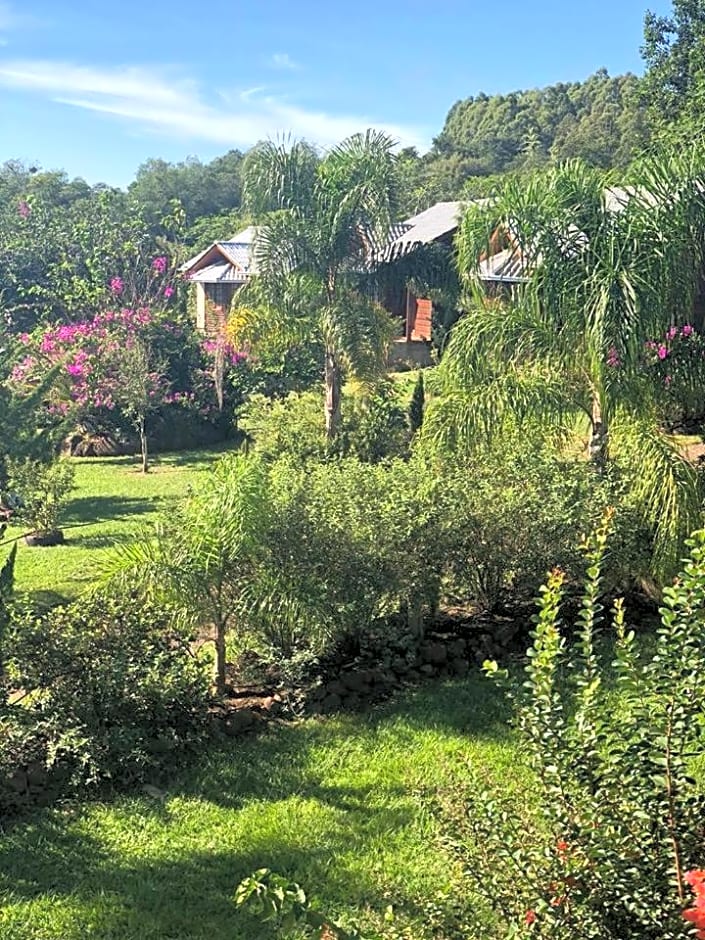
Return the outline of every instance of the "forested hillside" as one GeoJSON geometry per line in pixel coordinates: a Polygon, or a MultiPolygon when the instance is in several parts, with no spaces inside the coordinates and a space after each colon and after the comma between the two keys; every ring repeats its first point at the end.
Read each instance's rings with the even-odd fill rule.
{"type": "Polygon", "coordinates": [[[612,78],[603,69],[584,82],[561,83],[543,88],[490,96],[483,94],[457,101],[450,109],[443,128],[428,155],[420,161],[420,169],[427,182],[438,187],[438,195],[457,195],[467,180],[515,170],[526,170],[570,158],[579,157],[598,167],[624,166],[649,143],[650,135],[645,106],[641,100],[639,79],[632,74],[612,78]]]}

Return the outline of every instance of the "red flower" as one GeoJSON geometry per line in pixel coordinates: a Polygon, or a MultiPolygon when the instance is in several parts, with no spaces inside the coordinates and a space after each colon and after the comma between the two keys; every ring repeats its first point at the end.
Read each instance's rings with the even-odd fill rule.
{"type": "Polygon", "coordinates": [[[532,925],[537,919],[537,915],[535,911],[531,909],[526,911],[525,918],[524,917],[526,925],[532,925]]]}

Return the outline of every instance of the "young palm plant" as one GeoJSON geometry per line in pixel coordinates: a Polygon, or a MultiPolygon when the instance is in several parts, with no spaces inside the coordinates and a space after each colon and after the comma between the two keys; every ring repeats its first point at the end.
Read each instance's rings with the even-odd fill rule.
{"type": "MultiPolygon", "coordinates": [[[[575,161],[528,180],[509,180],[492,202],[467,209],[457,239],[459,266],[466,293],[466,314],[455,329],[441,367],[443,394],[425,428],[445,443],[476,440],[501,433],[505,419],[538,419],[544,427],[575,424],[576,415],[583,413],[590,428],[587,455],[600,473],[617,457],[626,468],[647,517],[655,529],[655,566],[665,571],[681,538],[695,525],[699,504],[696,473],[676,449],[673,439],[662,429],[663,399],[678,392],[670,382],[656,381],[644,363],[647,344],[660,341],[670,326],[689,323],[702,271],[705,230],[705,175],[695,156],[651,158],[636,166],[625,188],[611,188],[609,176],[575,161]],[[501,250],[516,276],[511,291],[488,296],[481,263],[501,250]]],[[[691,389],[699,384],[689,375],[691,389]]]]}
{"type": "Polygon", "coordinates": [[[184,627],[212,629],[215,647],[214,679],[217,694],[224,694],[226,684],[226,637],[241,612],[253,580],[257,577],[267,519],[267,479],[262,465],[252,457],[235,456],[217,461],[206,483],[170,512],[153,535],[121,550],[107,574],[108,582],[169,606],[184,627]]]}
{"type": "Polygon", "coordinates": [[[260,222],[255,248],[259,274],[237,300],[230,327],[232,337],[255,346],[265,343],[286,346],[313,337],[321,338],[325,352],[325,420],[328,439],[334,438],[339,424],[343,370],[363,381],[372,381],[383,369],[386,351],[394,331],[392,321],[366,288],[377,251],[387,241],[396,206],[395,165],[390,137],[370,130],[350,137],[321,157],[307,144],[299,141],[288,147],[268,141],[259,145],[248,156],[244,169],[244,194],[249,209],[260,222]]]}

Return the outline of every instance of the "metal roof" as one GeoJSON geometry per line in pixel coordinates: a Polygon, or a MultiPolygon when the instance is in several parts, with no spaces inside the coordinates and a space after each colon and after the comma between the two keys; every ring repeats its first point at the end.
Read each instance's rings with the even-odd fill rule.
{"type": "Polygon", "coordinates": [[[228,261],[209,265],[197,271],[188,278],[191,281],[203,283],[245,283],[248,278],[248,274],[240,269],[235,267],[228,261]]]}
{"type": "Polygon", "coordinates": [[[527,268],[525,260],[521,253],[515,249],[509,248],[498,252],[480,261],[477,271],[480,281],[510,283],[525,283],[530,279],[526,276],[527,268]]]}
{"type": "Polygon", "coordinates": [[[383,251],[383,260],[391,261],[404,255],[422,245],[428,244],[456,230],[459,224],[459,217],[463,206],[463,202],[455,201],[437,203],[400,224],[405,230],[391,241],[383,251]]]}
{"type": "Polygon", "coordinates": [[[242,283],[251,275],[258,272],[253,248],[257,233],[257,226],[249,226],[227,240],[215,242],[182,265],[180,269],[190,280],[207,283],[216,283],[222,281],[228,281],[242,283]],[[224,260],[212,262],[199,267],[213,252],[224,260]]]}

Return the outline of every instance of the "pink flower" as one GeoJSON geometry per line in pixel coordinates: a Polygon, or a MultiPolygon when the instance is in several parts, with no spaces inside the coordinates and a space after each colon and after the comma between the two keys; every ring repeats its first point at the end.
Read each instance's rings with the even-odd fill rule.
{"type": "Polygon", "coordinates": [[[117,276],[111,279],[110,284],[110,289],[114,294],[118,295],[123,292],[124,287],[124,283],[121,277],[117,276]]]}
{"type": "Polygon", "coordinates": [[[162,274],[166,271],[167,267],[168,261],[166,256],[160,256],[153,259],[152,266],[153,270],[157,273],[162,274]]]}
{"type": "Polygon", "coordinates": [[[616,347],[612,346],[608,351],[607,364],[611,367],[616,368],[620,367],[621,363],[616,347]]]}
{"type": "Polygon", "coordinates": [[[29,204],[24,200],[20,200],[18,204],[18,213],[20,217],[24,219],[28,218],[31,212],[31,208],[29,204]]]}
{"type": "Polygon", "coordinates": [[[174,293],[174,288],[170,286],[168,286],[164,288],[164,295],[167,299],[171,297],[174,293]]]}
{"type": "Polygon", "coordinates": [[[687,324],[682,327],[681,334],[683,337],[687,337],[691,336],[694,332],[694,328],[691,324],[687,324]]]}
{"type": "Polygon", "coordinates": [[[658,346],[657,354],[659,359],[663,360],[668,357],[668,351],[667,347],[662,344],[658,346]]]}
{"type": "Polygon", "coordinates": [[[678,329],[676,326],[672,326],[666,333],[666,338],[669,340],[673,340],[678,334],[678,329]]]}

